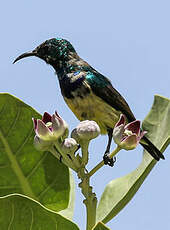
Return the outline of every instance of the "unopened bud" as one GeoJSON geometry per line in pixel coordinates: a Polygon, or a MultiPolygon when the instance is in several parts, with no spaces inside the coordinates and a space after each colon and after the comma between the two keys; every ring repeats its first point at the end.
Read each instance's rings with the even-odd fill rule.
{"type": "Polygon", "coordinates": [[[78,145],[75,139],[71,138],[66,138],[63,142],[61,148],[61,149],[64,153],[68,154],[72,152],[74,152],[78,149],[78,145]]]}
{"type": "Polygon", "coordinates": [[[85,121],[80,122],[78,126],[72,131],[71,136],[72,137],[79,143],[81,140],[88,141],[89,141],[97,137],[100,133],[100,129],[97,123],[94,121],[85,120],[85,121]]]}

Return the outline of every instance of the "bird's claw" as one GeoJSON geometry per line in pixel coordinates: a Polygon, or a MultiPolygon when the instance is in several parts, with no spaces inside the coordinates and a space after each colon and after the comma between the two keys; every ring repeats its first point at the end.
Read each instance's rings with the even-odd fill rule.
{"type": "Polygon", "coordinates": [[[112,158],[109,158],[108,153],[105,153],[103,157],[103,160],[105,165],[109,165],[109,166],[113,167],[115,162],[116,162],[116,157],[112,158]]]}

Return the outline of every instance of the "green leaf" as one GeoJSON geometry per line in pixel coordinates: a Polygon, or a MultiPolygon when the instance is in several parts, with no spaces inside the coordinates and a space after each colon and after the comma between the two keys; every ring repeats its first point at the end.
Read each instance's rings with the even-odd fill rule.
{"type": "MultiPolygon", "coordinates": [[[[39,118],[42,116],[33,109],[15,97],[8,94],[0,94],[0,196],[8,195],[12,193],[20,193],[35,199],[48,208],[54,211],[60,211],[68,207],[70,196],[70,186],[73,186],[74,182],[69,180],[69,171],[67,167],[56,159],[51,153],[38,151],[34,148],[33,143],[34,133],[32,121],[32,117],[39,118]]],[[[70,212],[70,218],[73,213],[73,208],[70,212]]]]}
{"type": "Polygon", "coordinates": [[[154,99],[154,103],[148,115],[143,122],[142,127],[143,125],[143,130],[145,130],[148,132],[147,135],[148,138],[153,141],[154,145],[155,144],[163,153],[170,143],[170,99],[157,95],[156,95],[154,99]]]}
{"type": "MultiPolygon", "coordinates": [[[[158,162],[152,158],[145,150],[144,152],[143,159],[141,163],[137,168],[137,169],[125,176],[114,180],[109,183],[106,187],[101,197],[97,210],[97,220],[106,223],[109,221],[121,211],[124,207],[132,198],[135,194],[156,163],[158,162]]],[[[166,98],[159,96],[155,96],[154,103],[150,112],[146,118],[143,123],[143,129],[148,131],[148,135],[149,139],[153,141],[156,146],[161,149],[161,152],[165,151],[166,147],[170,144],[170,100],[166,98]]]]}
{"type": "Polygon", "coordinates": [[[62,230],[79,230],[79,229],[76,224],[65,218],[59,214],[56,213],[48,210],[41,205],[36,201],[32,199],[22,195],[17,194],[14,194],[3,197],[0,198],[0,208],[1,206],[0,213],[0,229],[23,230],[29,230],[27,229],[34,230],[57,230],[55,229],[62,230]]]}
{"type": "Polygon", "coordinates": [[[103,222],[98,222],[97,225],[91,230],[110,230],[110,228],[109,228],[102,223],[103,222]]]}
{"type": "Polygon", "coordinates": [[[75,185],[73,176],[71,170],[70,171],[70,185],[71,183],[70,190],[70,196],[69,203],[67,208],[59,212],[58,213],[67,218],[71,220],[73,219],[74,210],[75,196],[75,185]]]}

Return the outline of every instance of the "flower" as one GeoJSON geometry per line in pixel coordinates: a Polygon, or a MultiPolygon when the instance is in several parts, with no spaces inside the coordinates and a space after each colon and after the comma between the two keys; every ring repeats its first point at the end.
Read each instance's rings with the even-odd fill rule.
{"type": "Polygon", "coordinates": [[[57,112],[51,116],[51,115],[46,112],[45,112],[42,118],[42,120],[33,118],[34,128],[36,135],[40,140],[47,141],[54,141],[59,138],[63,136],[66,137],[68,136],[68,126],[66,122],[59,116],[57,112]]]}
{"type": "Polygon", "coordinates": [[[78,145],[75,139],[71,138],[66,138],[63,142],[61,146],[61,149],[64,153],[69,154],[70,152],[74,152],[78,149],[78,145]]]}
{"type": "Polygon", "coordinates": [[[82,141],[90,141],[92,139],[96,138],[100,133],[100,129],[97,123],[94,121],[84,120],[86,121],[81,121],[76,128],[72,131],[71,136],[73,138],[79,143],[82,141]]]}
{"type": "Polygon", "coordinates": [[[116,124],[113,130],[113,138],[116,144],[121,148],[127,150],[131,150],[135,148],[137,146],[141,139],[146,133],[146,131],[142,131],[141,133],[140,125],[140,121],[138,120],[131,122],[126,125],[125,118],[126,117],[122,114],[121,113],[119,121],[116,124]]]}
{"type": "Polygon", "coordinates": [[[48,151],[52,145],[52,142],[48,141],[45,141],[41,139],[37,136],[35,134],[34,141],[34,145],[37,150],[42,151],[48,151]]]}

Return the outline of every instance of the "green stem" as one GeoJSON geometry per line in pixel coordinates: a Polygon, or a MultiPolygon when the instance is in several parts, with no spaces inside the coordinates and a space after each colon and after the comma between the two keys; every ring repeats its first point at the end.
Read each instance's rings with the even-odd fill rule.
{"type": "Polygon", "coordinates": [[[89,141],[87,142],[88,141],[84,141],[81,145],[82,153],[82,159],[83,165],[87,165],[88,161],[88,157],[89,153],[88,153],[89,141]]]}
{"type": "MultiPolygon", "coordinates": [[[[88,173],[88,177],[90,177],[104,165],[104,161],[103,160],[98,164],[88,173]]],[[[108,156],[110,159],[116,155],[121,149],[118,145],[116,148],[116,149],[111,152],[108,156]]]]}
{"type": "Polygon", "coordinates": [[[82,191],[82,193],[86,199],[82,202],[84,203],[86,207],[87,221],[86,230],[92,230],[96,223],[96,215],[97,201],[96,194],[92,192],[92,187],[90,185],[90,179],[85,172],[83,168],[82,168],[79,173],[79,177],[80,177],[82,181],[79,185],[82,191]]]}
{"type": "Polygon", "coordinates": [[[56,149],[63,158],[66,163],[67,166],[71,168],[75,171],[77,172],[77,168],[75,166],[73,162],[68,156],[68,155],[62,152],[60,145],[57,141],[55,144],[56,149]]]}
{"type": "MultiPolygon", "coordinates": [[[[71,168],[76,172],[79,170],[76,168],[76,165],[75,167],[71,161],[71,165],[70,163],[70,159],[66,160],[67,159],[63,157],[61,160],[61,162],[71,168]]],[[[54,147],[52,147],[48,150],[59,160],[60,160],[60,157],[64,155],[61,155],[61,153],[57,151],[56,150],[54,147]]]]}
{"type": "Polygon", "coordinates": [[[87,198],[84,202],[86,206],[87,214],[87,221],[86,230],[93,230],[91,229],[95,226],[96,222],[96,212],[97,204],[97,200],[96,196],[94,196],[90,197],[87,201],[87,198]]]}
{"type": "MultiPolygon", "coordinates": [[[[87,221],[86,230],[92,230],[96,223],[96,215],[97,201],[96,194],[92,192],[92,188],[90,185],[90,177],[104,165],[104,161],[102,160],[99,164],[94,167],[90,172],[86,174],[85,172],[85,168],[83,168],[79,171],[78,175],[79,177],[82,181],[79,185],[79,186],[82,190],[82,193],[86,199],[84,201],[85,207],[86,205],[87,221]]],[[[116,155],[121,149],[118,145],[115,150],[111,152],[108,156],[110,159],[116,155]]]]}

